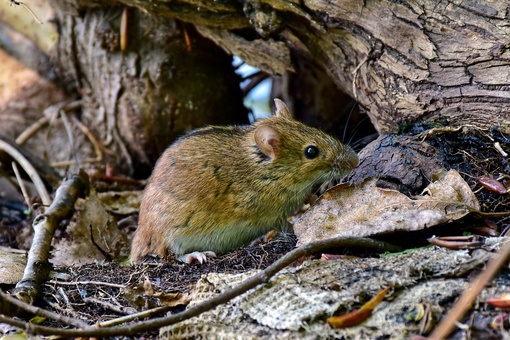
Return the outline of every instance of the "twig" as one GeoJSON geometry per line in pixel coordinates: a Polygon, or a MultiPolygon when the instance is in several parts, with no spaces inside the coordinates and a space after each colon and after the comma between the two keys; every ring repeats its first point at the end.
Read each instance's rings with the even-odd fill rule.
{"type": "Polygon", "coordinates": [[[88,159],[85,162],[89,163],[100,162],[103,158],[102,146],[101,145],[96,138],[92,133],[89,128],[80,121],[76,116],[77,115],[71,115],[71,119],[72,121],[82,132],[89,140],[92,144],[94,148],[94,150],[96,154],[96,158],[88,159]]]}
{"type": "Polygon", "coordinates": [[[44,205],[50,205],[51,201],[50,197],[47,191],[41,178],[34,167],[32,165],[16,148],[12,146],[8,143],[1,139],[0,140],[0,149],[7,153],[13,158],[17,161],[17,162],[24,170],[28,175],[32,181],[44,205]]]}
{"type": "Polygon", "coordinates": [[[14,188],[19,189],[19,186],[17,182],[11,178],[11,175],[2,167],[0,167],[0,177],[2,177],[14,188]]]}
{"type": "Polygon", "coordinates": [[[36,15],[26,4],[19,2],[23,8],[25,8],[32,16],[35,21],[39,24],[43,24],[43,23],[36,15]]]}
{"type": "Polygon", "coordinates": [[[93,228],[91,224],[89,224],[90,238],[91,242],[95,247],[105,258],[105,260],[110,261],[113,259],[111,255],[101,248],[99,244],[95,241],[93,233],[93,228]]]}
{"type": "Polygon", "coordinates": [[[49,123],[49,118],[45,116],[43,116],[38,120],[27,128],[17,137],[15,141],[20,145],[23,145],[34,135],[49,123]]]}
{"type": "MultiPolygon", "coordinates": [[[[91,327],[87,323],[81,320],[72,318],[59,314],[28,304],[0,291],[0,301],[4,301],[13,306],[31,313],[35,315],[46,317],[50,319],[62,322],[66,324],[81,328],[91,327]]],[[[5,308],[5,306],[2,307],[5,308]]]]}
{"type": "Polygon", "coordinates": [[[158,307],[152,309],[139,312],[128,315],[114,319],[99,323],[99,327],[108,327],[132,321],[132,320],[145,318],[149,317],[166,312],[174,308],[170,306],[162,306],[158,307]]]}
{"type": "Polygon", "coordinates": [[[72,307],[71,303],[67,294],[63,288],[62,287],[58,287],[57,289],[57,293],[64,302],[66,306],[68,306],[72,307]]]}
{"type": "Polygon", "coordinates": [[[83,300],[84,302],[99,305],[106,309],[109,309],[119,314],[128,315],[136,312],[135,308],[130,307],[126,307],[117,305],[92,297],[84,297],[83,300]]]}
{"type": "Polygon", "coordinates": [[[243,87],[242,88],[243,95],[246,95],[262,82],[270,77],[269,76],[268,74],[261,71],[259,71],[249,76],[250,79],[251,77],[251,81],[243,87]]]}
{"type": "Polygon", "coordinates": [[[28,209],[32,210],[32,204],[30,199],[30,195],[29,195],[26,187],[20,174],[17,166],[15,162],[12,162],[12,167],[14,172],[23,196],[25,200],[28,209]]]}
{"type": "Polygon", "coordinates": [[[81,330],[46,327],[11,319],[0,315],[0,322],[4,322],[23,329],[29,333],[43,335],[57,335],[69,337],[80,337],[94,336],[101,337],[121,335],[134,335],[138,333],[156,330],[164,326],[172,325],[199,315],[229,301],[234,298],[260,285],[268,282],[270,278],[284,268],[302,257],[311,255],[324,250],[334,248],[351,246],[353,242],[357,244],[363,244],[368,247],[374,247],[378,242],[374,240],[357,238],[336,237],[334,238],[313,242],[302,246],[291,251],[262,271],[247,279],[236,287],[199,304],[182,312],[168,316],[140,322],[133,325],[104,328],[89,327],[81,330]]]}
{"type": "Polygon", "coordinates": [[[35,14],[29,7],[22,2],[14,0],[10,0],[11,7],[12,5],[21,6],[27,10],[32,16],[35,21],[39,24],[43,24],[43,23],[35,14]]]}
{"type": "Polygon", "coordinates": [[[355,101],[358,102],[359,100],[357,96],[356,86],[356,82],[358,77],[358,70],[369,60],[370,56],[367,54],[362,60],[355,68],[352,72],[353,77],[352,82],[352,90],[354,97],[355,101]]]}
{"type": "Polygon", "coordinates": [[[24,144],[37,133],[55,119],[59,114],[64,124],[67,135],[73,150],[75,161],[56,162],[51,164],[54,167],[65,167],[77,164],[81,162],[77,159],[77,153],[75,149],[75,144],[72,135],[70,122],[74,123],[90,141],[96,154],[96,157],[84,160],[83,163],[93,163],[101,161],[103,159],[103,155],[100,144],[87,127],[82,122],[77,119],[75,114],[70,114],[68,118],[67,114],[79,109],[83,104],[81,100],[65,103],[61,103],[48,107],[44,112],[45,115],[22,132],[16,139],[16,143],[20,145],[24,144]]]}
{"type": "Polygon", "coordinates": [[[56,107],[65,112],[71,112],[78,109],[82,106],[82,100],[72,102],[63,104],[57,104],[57,106],[51,106],[44,110],[44,116],[30,126],[21,133],[16,139],[16,143],[20,145],[24,144],[32,137],[44,127],[48,125],[54,114],[55,107],[56,107]]]}
{"type": "Polygon", "coordinates": [[[11,247],[0,246],[0,251],[8,252],[16,254],[22,254],[26,255],[27,253],[27,251],[25,250],[10,248],[11,247]]]}
{"type": "Polygon", "coordinates": [[[88,191],[88,176],[82,169],[79,174],[73,176],[69,179],[65,180],[57,190],[53,203],[46,209],[45,213],[37,216],[33,221],[34,235],[31,248],[27,259],[27,263],[22,280],[17,284],[13,294],[19,299],[32,305],[39,292],[39,285],[46,280],[50,265],[48,261],[49,253],[51,242],[55,229],[62,220],[72,214],[74,208],[74,204],[78,197],[84,197],[88,191]]]}
{"type": "Polygon", "coordinates": [[[85,285],[89,284],[96,285],[100,285],[122,289],[128,287],[125,285],[123,285],[105,282],[95,281],[81,281],[67,282],[52,280],[48,280],[47,283],[59,285],[85,285]]]}
{"type": "Polygon", "coordinates": [[[358,64],[354,69],[351,74],[353,75],[352,86],[352,90],[354,97],[355,102],[359,102],[359,101],[356,89],[356,82],[358,78],[358,72],[361,67],[362,66],[369,61],[379,59],[383,53],[383,45],[379,43],[375,43],[372,47],[370,51],[358,64]]]}
{"type": "Polygon", "coordinates": [[[125,52],[127,48],[128,40],[129,17],[129,12],[128,7],[124,7],[121,17],[120,28],[120,51],[125,52]]]}
{"type": "Polygon", "coordinates": [[[475,299],[488,283],[496,274],[499,270],[508,260],[510,256],[510,242],[508,239],[498,252],[498,256],[490,260],[485,270],[478,275],[469,288],[464,291],[453,307],[446,316],[442,319],[441,323],[437,326],[429,337],[429,339],[446,339],[457,323],[471,307],[475,299]]]}
{"type": "Polygon", "coordinates": [[[85,317],[87,316],[81,314],[77,311],[73,309],[71,305],[66,305],[66,308],[62,307],[56,302],[51,301],[47,298],[42,298],[43,301],[49,306],[58,311],[62,313],[66,313],[67,315],[71,315],[68,317],[75,317],[73,318],[78,319],[81,317],[85,317]]]}

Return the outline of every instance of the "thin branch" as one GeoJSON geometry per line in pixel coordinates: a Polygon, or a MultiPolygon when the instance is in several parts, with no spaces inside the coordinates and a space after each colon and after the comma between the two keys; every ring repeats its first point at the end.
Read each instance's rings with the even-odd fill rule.
{"type": "Polygon", "coordinates": [[[32,181],[35,186],[44,205],[50,205],[51,201],[49,194],[46,189],[42,180],[36,170],[23,154],[14,147],[5,141],[0,138],[0,149],[10,155],[24,170],[28,175],[32,181]]]}
{"type": "MultiPolygon", "coordinates": [[[[66,324],[81,328],[90,327],[87,323],[81,320],[72,318],[43,309],[29,304],[19,300],[7,294],[0,292],[0,300],[4,301],[11,305],[28,312],[36,315],[48,318],[54,320],[62,322],[66,324]]],[[[3,306],[4,309],[6,306],[3,306]]]]}
{"type": "Polygon", "coordinates": [[[39,24],[43,24],[43,23],[31,9],[25,4],[21,2],[18,2],[22,7],[30,13],[35,21],[39,24]]]}
{"type": "Polygon", "coordinates": [[[446,339],[456,325],[469,309],[470,309],[476,298],[489,282],[497,273],[500,269],[508,260],[510,256],[510,241],[507,240],[499,250],[497,256],[490,260],[484,271],[482,271],[472,283],[470,287],[464,291],[453,307],[446,316],[442,319],[441,323],[437,326],[429,337],[429,339],[446,339]]]}
{"type": "Polygon", "coordinates": [[[16,143],[20,145],[24,144],[37,133],[43,128],[49,124],[50,120],[54,114],[55,108],[69,113],[78,109],[82,107],[82,100],[74,101],[73,102],[57,104],[49,107],[44,110],[44,116],[24,130],[16,139],[16,143]]]}
{"type": "Polygon", "coordinates": [[[34,236],[31,248],[28,255],[27,262],[22,280],[17,284],[13,294],[21,300],[31,304],[35,301],[39,291],[39,285],[46,280],[50,266],[48,261],[51,242],[55,229],[62,220],[70,215],[74,210],[74,205],[78,197],[84,197],[88,191],[88,176],[82,169],[79,174],[73,176],[63,182],[56,192],[54,201],[46,210],[44,214],[39,215],[33,220],[34,236]]]}
{"type": "Polygon", "coordinates": [[[63,285],[89,285],[87,284],[96,285],[100,285],[122,289],[128,287],[125,285],[123,285],[105,282],[95,281],[78,281],[68,282],[52,280],[50,280],[46,282],[50,284],[63,285]]]}
{"type": "Polygon", "coordinates": [[[71,152],[78,167],[81,167],[81,161],[80,161],[78,152],[76,148],[75,141],[73,135],[72,128],[66,112],[63,109],[59,110],[59,114],[63,123],[67,136],[70,146],[70,152],[71,152]]]}
{"type": "Polygon", "coordinates": [[[105,301],[92,297],[84,297],[83,300],[85,303],[89,303],[98,305],[106,309],[112,310],[114,312],[118,314],[127,315],[135,313],[136,311],[137,310],[132,307],[127,307],[113,304],[109,302],[105,301]]]}
{"type": "Polygon", "coordinates": [[[146,310],[128,315],[118,318],[99,323],[99,327],[107,327],[132,321],[136,319],[140,319],[149,317],[166,312],[170,310],[175,307],[169,306],[161,306],[152,309],[146,310]]]}
{"type": "Polygon", "coordinates": [[[55,119],[59,114],[64,124],[64,125],[68,138],[72,147],[75,161],[56,162],[51,165],[54,167],[61,167],[79,164],[81,162],[77,159],[77,153],[75,149],[74,141],[72,135],[70,122],[74,123],[90,141],[94,148],[97,157],[84,160],[83,163],[95,163],[101,161],[103,157],[100,143],[97,140],[86,126],[76,118],[75,114],[70,114],[74,111],[82,107],[83,104],[81,100],[76,101],[61,103],[48,107],[44,112],[44,116],[21,133],[16,139],[16,143],[23,145],[36,134],[45,127],[49,125],[51,121],[55,119]]]}
{"type": "Polygon", "coordinates": [[[11,247],[0,246],[0,251],[8,252],[16,254],[22,254],[26,255],[27,253],[27,251],[26,250],[10,248],[11,247]]]}
{"type": "Polygon", "coordinates": [[[87,126],[82,123],[76,116],[77,115],[71,115],[71,119],[72,121],[82,132],[89,140],[93,146],[95,151],[96,157],[91,159],[88,159],[84,162],[91,163],[98,162],[102,161],[103,157],[102,146],[87,126]]]}
{"type": "Polygon", "coordinates": [[[266,72],[259,71],[248,77],[251,78],[251,81],[243,87],[242,86],[243,95],[245,96],[263,81],[269,78],[269,76],[266,72]]]}
{"type": "Polygon", "coordinates": [[[49,124],[49,118],[45,116],[43,116],[38,120],[27,128],[17,137],[15,141],[20,145],[24,145],[28,140],[43,128],[47,125],[49,124]]]}
{"type": "Polygon", "coordinates": [[[32,210],[32,205],[31,201],[30,196],[23,180],[20,174],[17,166],[15,162],[12,162],[12,168],[14,172],[23,196],[25,200],[28,209],[32,210]]]}

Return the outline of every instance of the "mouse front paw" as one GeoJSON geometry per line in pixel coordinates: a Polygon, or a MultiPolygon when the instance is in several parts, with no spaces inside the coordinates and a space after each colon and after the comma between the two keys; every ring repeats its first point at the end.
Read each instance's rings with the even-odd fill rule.
{"type": "Polygon", "coordinates": [[[191,253],[185,254],[179,257],[178,260],[185,263],[190,264],[191,264],[195,261],[197,261],[201,264],[205,262],[207,262],[207,258],[212,258],[217,257],[215,253],[211,251],[200,252],[196,251],[191,253]]]}

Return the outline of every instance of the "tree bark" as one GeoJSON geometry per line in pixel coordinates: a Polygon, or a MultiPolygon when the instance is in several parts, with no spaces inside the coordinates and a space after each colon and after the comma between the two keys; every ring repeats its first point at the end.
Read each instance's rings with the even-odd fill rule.
{"type": "Polygon", "coordinates": [[[94,131],[107,149],[108,159],[124,172],[130,173],[144,165],[148,169],[172,141],[190,129],[208,124],[247,123],[247,116],[242,104],[238,78],[234,73],[230,58],[212,43],[198,35],[192,26],[172,20],[161,21],[135,10],[129,10],[126,50],[122,51],[119,46],[122,8],[83,10],[79,16],[69,15],[68,9],[59,7],[55,4],[62,32],[57,55],[62,75],[70,79],[69,83],[74,84],[83,97],[82,121],[94,131]]]}
{"type": "MultiPolygon", "coordinates": [[[[175,2],[155,1],[151,2],[122,0],[121,4],[138,7],[161,17],[171,17],[195,24],[201,33],[217,42],[227,51],[244,57],[246,62],[270,73],[282,74],[295,69],[296,60],[304,59],[316,67],[325,70],[339,89],[355,98],[368,113],[373,124],[380,133],[397,132],[399,123],[441,117],[451,124],[507,125],[509,118],[508,104],[510,97],[507,76],[510,72],[508,41],[510,28],[507,24],[508,3],[504,1],[492,1],[483,3],[458,1],[448,2],[422,1],[338,1],[308,0],[301,2],[256,0],[213,2],[193,0],[175,2]],[[264,54],[251,53],[255,44],[264,54]]],[[[91,6],[98,3],[83,0],[80,6],[91,6]]]]}

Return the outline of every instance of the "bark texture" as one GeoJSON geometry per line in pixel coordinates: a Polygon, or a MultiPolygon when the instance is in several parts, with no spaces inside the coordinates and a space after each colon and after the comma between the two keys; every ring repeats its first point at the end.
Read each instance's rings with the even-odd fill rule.
{"type": "Polygon", "coordinates": [[[79,91],[83,99],[82,120],[98,137],[106,149],[107,160],[123,172],[132,174],[136,168],[148,169],[173,140],[190,129],[209,124],[247,123],[246,111],[242,105],[239,79],[234,73],[230,57],[210,41],[200,36],[191,25],[173,20],[161,20],[134,9],[128,11],[127,45],[124,51],[120,49],[122,8],[83,10],[79,13],[55,3],[61,28],[61,38],[58,45],[57,64],[61,66],[60,73],[66,80],[71,92],[79,91]]]}
{"type": "MultiPolygon", "coordinates": [[[[373,124],[380,133],[397,132],[399,123],[434,117],[443,117],[452,124],[472,123],[484,125],[505,124],[509,117],[508,103],[510,98],[507,76],[510,72],[509,49],[508,3],[504,1],[467,2],[461,1],[438,2],[422,0],[414,1],[341,1],[305,0],[301,2],[257,0],[211,2],[196,0],[186,0],[177,2],[121,0],[120,3],[141,8],[160,17],[171,17],[195,24],[201,33],[217,42],[227,51],[244,57],[245,61],[270,73],[282,74],[295,69],[296,59],[305,59],[315,67],[325,70],[339,89],[351,95],[367,110],[373,124]],[[265,53],[252,53],[254,48],[265,53]]],[[[92,6],[92,2],[82,0],[81,5],[92,6]]]]}

